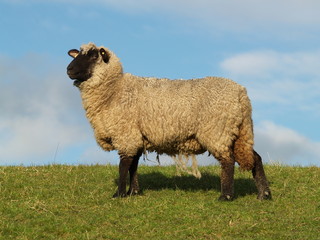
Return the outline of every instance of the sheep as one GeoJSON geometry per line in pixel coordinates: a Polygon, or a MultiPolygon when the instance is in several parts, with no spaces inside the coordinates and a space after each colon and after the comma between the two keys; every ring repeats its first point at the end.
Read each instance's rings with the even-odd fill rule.
{"type": "Polygon", "coordinates": [[[218,200],[234,200],[234,168],[236,161],[243,170],[251,170],[258,192],[258,200],[271,199],[271,194],[263,167],[261,157],[253,148],[253,125],[251,115],[251,104],[245,88],[229,79],[217,77],[207,77],[199,79],[183,80],[171,80],[162,78],[140,77],[124,72],[119,59],[113,52],[103,46],[99,47],[92,43],[81,45],[80,50],[72,49],[68,53],[73,59],[67,68],[67,73],[70,79],[74,80],[74,85],[79,89],[86,115],[93,129],[97,143],[106,151],[117,150],[120,157],[118,189],[112,197],[125,197],[131,195],[139,194],[139,188],[137,170],[139,158],[146,151],[173,156],[193,156],[207,151],[215,157],[221,164],[221,194],[218,200]],[[126,192],[126,179],[129,173],[130,178],[129,189],[126,192]]]}

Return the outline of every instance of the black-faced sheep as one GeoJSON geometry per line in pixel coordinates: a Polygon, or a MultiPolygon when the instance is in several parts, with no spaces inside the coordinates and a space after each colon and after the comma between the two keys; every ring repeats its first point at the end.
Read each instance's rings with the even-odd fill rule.
{"type": "Polygon", "coordinates": [[[86,115],[93,128],[97,142],[106,151],[117,150],[120,156],[119,172],[120,176],[118,189],[113,197],[122,197],[138,193],[139,189],[137,173],[138,161],[144,151],[155,151],[160,154],[192,156],[207,151],[213,155],[221,164],[221,193],[220,200],[232,200],[234,195],[234,166],[236,161],[242,169],[251,170],[258,190],[258,199],[271,199],[271,194],[260,157],[253,149],[253,125],[251,117],[251,104],[245,88],[230,80],[224,78],[212,77],[189,80],[175,80],[139,77],[123,72],[121,63],[114,53],[104,47],[98,47],[93,44],[81,45],[80,51],[73,49],[67,53],[74,58],[67,68],[68,74],[80,91],[86,115]],[[126,179],[129,171],[130,177],[130,185],[128,193],[126,189],[126,179]]]}

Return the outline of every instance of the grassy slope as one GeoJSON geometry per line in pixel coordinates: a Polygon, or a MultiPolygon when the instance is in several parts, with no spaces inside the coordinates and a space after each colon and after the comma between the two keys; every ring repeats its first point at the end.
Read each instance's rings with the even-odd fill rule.
{"type": "Polygon", "coordinates": [[[235,185],[237,199],[232,202],[218,202],[219,190],[219,167],[204,167],[200,169],[204,176],[199,180],[189,176],[175,177],[175,167],[149,167],[143,166],[139,168],[140,184],[143,189],[143,195],[121,199],[110,199],[116,189],[117,167],[113,166],[65,166],[55,165],[42,167],[0,167],[0,239],[122,239],[296,239],[320,239],[319,231],[320,227],[320,168],[311,168],[267,166],[266,171],[271,184],[274,200],[261,202],[255,199],[256,195],[254,184],[249,173],[237,171],[235,185]]]}

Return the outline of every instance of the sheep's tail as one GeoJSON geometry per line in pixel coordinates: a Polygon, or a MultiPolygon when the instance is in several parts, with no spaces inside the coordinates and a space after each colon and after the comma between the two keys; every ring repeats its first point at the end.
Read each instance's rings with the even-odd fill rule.
{"type": "Polygon", "coordinates": [[[239,164],[241,169],[248,170],[252,170],[254,166],[254,158],[253,147],[254,141],[253,126],[252,117],[251,119],[252,109],[251,104],[244,87],[240,95],[240,102],[243,115],[243,121],[240,126],[238,138],[236,140],[234,144],[234,153],[235,161],[239,164]]]}

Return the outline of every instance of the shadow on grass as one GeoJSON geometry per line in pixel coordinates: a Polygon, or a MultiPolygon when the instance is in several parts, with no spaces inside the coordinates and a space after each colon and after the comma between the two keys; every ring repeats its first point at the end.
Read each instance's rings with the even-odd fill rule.
{"type": "MultiPolygon", "coordinates": [[[[139,174],[139,182],[142,193],[144,189],[160,191],[164,189],[182,190],[189,191],[203,191],[214,190],[220,193],[220,176],[208,173],[203,173],[201,178],[199,179],[192,176],[176,176],[168,177],[161,173],[157,172],[153,172],[151,173],[143,174],[139,174]]],[[[234,183],[235,193],[235,198],[241,197],[246,195],[257,194],[257,190],[254,183],[253,179],[240,178],[236,178],[234,183]]]]}

